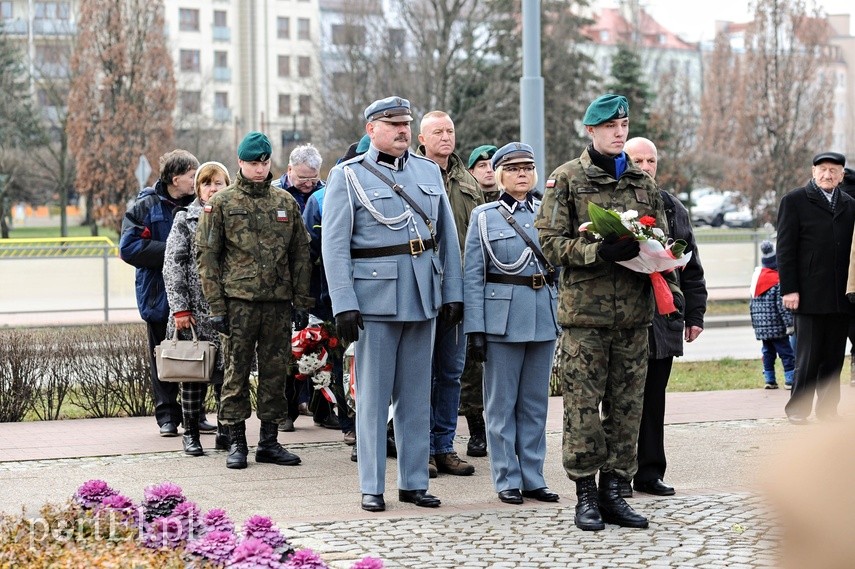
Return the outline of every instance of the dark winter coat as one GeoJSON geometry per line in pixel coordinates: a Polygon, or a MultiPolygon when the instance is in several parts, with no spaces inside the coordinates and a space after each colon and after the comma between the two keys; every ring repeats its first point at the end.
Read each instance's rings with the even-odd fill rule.
{"type": "Polygon", "coordinates": [[[845,297],[853,230],[855,226],[855,200],[844,192],[839,192],[836,208],[832,211],[829,201],[821,194],[822,190],[811,183],[792,191],[782,197],[778,217],[777,258],[782,296],[798,291],[800,299],[797,314],[853,314],[855,310],[845,297]]]}
{"type": "Polygon", "coordinates": [[[123,261],[136,267],[135,290],[140,317],[147,322],[167,322],[169,315],[169,308],[162,273],[166,243],[173,221],[173,211],[176,207],[185,206],[192,202],[195,197],[189,196],[176,200],[170,197],[164,184],[158,180],[154,187],[148,187],[141,191],[124,216],[120,241],[120,256],[123,261]]]}
{"type": "Polygon", "coordinates": [[[669,236],[674,239],[684,239],[687,244],[685,252],[692,252],[692,257],[684,268],[678,270],[680,288],[683,293],[685,303],[683,312],[684,318],[665,317],[655,312],[649,335],[650,359],[663,359],[669,357],[683,355],[683,342],[684,326],[697,326],[703,328],[707,297],[703,267],[700,260],[688,212],[681,202],[665,191],[660,190],[665,210],[669,236]]]}
{"type": "MultiPolygon", "coordinates": [[[[170,315],[167,327],[167,337],[171,338],[174,334],[175,324],[174,314],[178,312],[191,311],[196,322],[195,328],[198,338],[214,342],[219,352],[220,342],[220,335],[214,331],[210,323],[210,312],[209,305],[203,295],[196,263],[197,246],[195,238],[196,230],[202,210],[202,205],[198,199],[184,209],[176,212],[173,225],[166,243],[163,273],[166,293],[170,309],[170,315]]],[[[191,333],[187,330],[180,332],[181,339],[191,339],[191,333]]],[[[218,367],[222,368],[222,360],[218,358],[218,367]]]]}

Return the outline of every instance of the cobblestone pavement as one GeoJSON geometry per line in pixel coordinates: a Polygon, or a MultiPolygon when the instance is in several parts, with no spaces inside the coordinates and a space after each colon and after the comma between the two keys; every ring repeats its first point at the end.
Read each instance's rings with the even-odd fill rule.
{"type": "Polygon", "coordinates": [[[297,525],[291,528],[300,536],[291,540],[297,545],[318,551],[334,567],[346,567],[366,553],[381,557],[387,567],[494,568],[720,568],[741,569],[775,567],[778,542],[773,524],[760,498],[749,494],[728,493],[697,495],[666,500],[630,499],[652,520],[649,530],[633,530],[610,525],[603,532],[582,532],[573,525],[573,507],[485,511],[471,514],[297,525]]]}

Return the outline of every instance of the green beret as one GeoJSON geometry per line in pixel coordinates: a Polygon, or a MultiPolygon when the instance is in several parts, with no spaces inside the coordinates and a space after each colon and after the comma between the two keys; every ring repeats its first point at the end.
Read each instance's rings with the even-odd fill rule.
{"type": "Polygon", "coordinates": [[[586,111],[582,123],[587,126],[595,126],[611,120],[617,119],[628,118],[629,114],[629,105],[627,100],[624,96],[612,94],[606,94],[595,99],[588,107],[586,111]]]}
{"type": "Polygon", "coordinates": [[[272,152],[272,146],[267,136],[260,132],[256,131],[252,131],[245,136],[238,147],[238,158],[243,161],[259,161],[263,162],[271,158],[272,152]]]}
{"type": "Polygon", "coordinates": [[[488,160],[493,157],[493,156],[498,149],[493,145],[482,145],[473,150],[468,159],[468,169],[472,169],[477,162],[481,160],[488,160]]]}
{"type": "Polygon", "coordinates": [[[364,154],[369,149],[370,143],[370,138],[366,133],[360,140],[355,150],[357,154],[364,154]]]}

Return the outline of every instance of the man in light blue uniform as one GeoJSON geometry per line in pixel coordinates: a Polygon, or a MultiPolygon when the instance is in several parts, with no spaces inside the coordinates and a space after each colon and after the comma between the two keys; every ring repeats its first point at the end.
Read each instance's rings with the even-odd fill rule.
{"type": "Polygon", "coordinates": [[[323,215],[322,255],[339,337],[346,343],[356,341],[357,431],[362,509],[382,512],[385,508],[386,425],[390,398],[397,436],[399,500],[425,507],[438,507],[441,500],[428,493],[431,363],[436,316],[453,325],[462,319],[462,289],[461,256],[453,217],[438,166],[434,162],[409,152],[412,119],[409,100],[393,96],[373,102],[364,112],[371,144],[366,154],[338,164],[328,176],[323,215]]]}

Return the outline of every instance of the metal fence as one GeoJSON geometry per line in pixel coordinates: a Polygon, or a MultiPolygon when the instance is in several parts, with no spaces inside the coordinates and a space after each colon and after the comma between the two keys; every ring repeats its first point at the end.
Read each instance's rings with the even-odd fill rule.
{"type": "MultiPolygon", "coordinates": [[[[0,326],[122,321],[139,321],[134,290],[135,269],[119,259],[117,247],[106,238],[65,238],[53,239],[0,240],[0,326]]],[[[763,240],[772,238],[773,234],[766,231],[725,231],[700,228],[696,231],[699,253],[703,264],[709,289],[724,291],[726,297],[747,298],[749,285],[754,268],[760,263],[759,245],[763,240]]]]}

